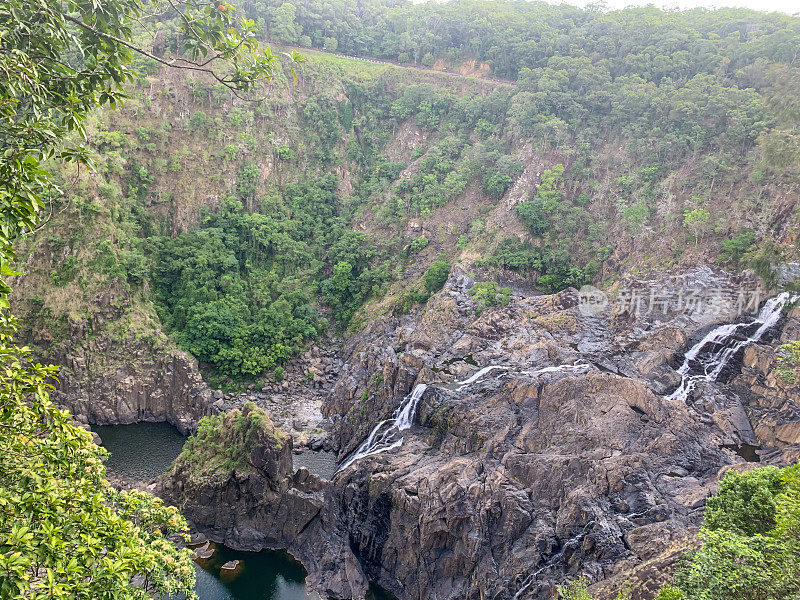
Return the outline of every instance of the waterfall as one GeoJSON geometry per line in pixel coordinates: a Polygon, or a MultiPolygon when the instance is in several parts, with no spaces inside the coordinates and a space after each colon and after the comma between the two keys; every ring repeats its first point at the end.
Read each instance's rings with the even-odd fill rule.
{"type": "Polygon", "coordinates": [[[410,428],[415,418],[418,404],[428,386],[424,384],[416,384],[411,393],[406,396],[390,418],[380,421],[372,430],[367,438],[349,458],[337,468],[337,473],[345,469],[358,460],[367,456],[375,455],[398,447],[402,444],[403,440],[399,433],[410,428]]]}
{"type": "MultiPolygon", "coordinates": [[[[428,387],[428,384],[418,384],[413,389],[411,393],[406,396],[390,418],[381,421],[373,428],[368,436],[354,452],[337,468],[336,473],[345,469],[361,458],[378,454],[401,446],[404,438],[398,434],[412,427],[419,401],[428,387]]],[[[500,365],[491,365],[482,368],[466,379],[450,384],[441,385],[441,388],[456,391],[463,387],[473,383],[495,370],[508,370],[510,366],[500,365]]],[[[561,365],[542,368],[535,371],[524,371],[529,375],[537,375],[546,373],[562,371],[571,372],[584,372],[591,369],[591,364],[580,362],[573,365],[561,365]]]]}
{"type": "Polygon", "coordinates": [[[455,386],[461,387],[473,383],[485,375],[494,370],[501,369],[509,370],[509,366],[496,365],[493,365],[482,368],[474,374],[468,378],[462,381],[456,382],[455,386]]]}
{"type": "Polygon", "coordinates": [[[726,366],[734,356],[748,345],[757,342],[780,320],[783,307],[788,303],[796,300],[798,296],[783,292],[765,303],[754,321],[722,325],[712,330],[686,353],[683,362],[678,371],[682,379],[677,389],[666,398],[671,399],[679,399],[685,402],[689,396],[699,383],[716,381],[726,366]],[[745,333],[755,328],[753,332],[749,334],[745,333]]]}
{"type": "Polygon", "coordinates": [[[524,374],[530,376],[536,376],[549,373],[560,372],[565,372],[584,373],[592,369],[592,365],[585,362],[578,362],[574,364],[565,364],[546,367],[534,370],[529,370],[523,371],[524,374]]]}

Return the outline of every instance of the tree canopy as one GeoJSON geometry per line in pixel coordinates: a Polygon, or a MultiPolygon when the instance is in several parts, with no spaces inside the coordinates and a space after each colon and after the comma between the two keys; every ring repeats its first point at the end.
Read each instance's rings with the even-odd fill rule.
{"type": "MultiPolygon", "coordinates": [[[[9,275],[13,241],[37,227],[46,198],[60,193],[43,165],[48,158],[88,162],[88,155],[79,145],[88,111],[100,106],[115,106],[125,98],[124,86],[131,78],[134,53],[176,68],[204,72],[238,94],[254,91],[258,78],[269,77],[276,68],[274,55],[255,41],[255,23],[237,16],[231,5],[200,0],[169,1],[110,0],[98,3],[80,0],[7,0],[0,5],[0,261],[3,276],[9,275]],[[164,58],[136,45],[132,31],[149,20],[171,14],[180,24],[183,44],[173,58],[164,58]]],[[[116,491],[105,478],[104,453],[83,430],[75,427],[67,414],[55,408],[47,396],[55,369],[31,362],[29,349],[14,346],[15,320],[9,311],[7,283],[0,287],[0,500],[0,596],[42,599],[99,599],[171,597],[181,593],[193,597],[194,573],[190,551],[178,548],[166,536],[184,531],[187,525],[178,512],[144,492],[116,491]]]]}

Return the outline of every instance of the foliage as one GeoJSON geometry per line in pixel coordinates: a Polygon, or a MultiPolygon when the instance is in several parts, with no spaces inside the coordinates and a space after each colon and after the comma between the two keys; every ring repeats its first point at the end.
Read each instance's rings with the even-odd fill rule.
{"type": "Polygon", "coordinates": [[[509,302],[512,291],[509,287],[500,287],[497,282],[491,281],[477,282],[469,289],[470,296],[471,294],[479,305],[478,313],[486,308],[497,305],[504,305],[509,302]]]}
{"type": "Polygon", "coordinates": [[[796,383],[798,379],[798,369],[800,369],[800,341],[793,340],[779,346],[779,350],[780,356],[778,360],[778,365],[776,372],[779,377],[788,383],[796,383]]]}
{"type": "Polygon", "coordinates": [[[12,257],[11,242],[23,232],[34,229],[45,196],[61,191],[52,182],[41,163],[54,155],[69,161],[89,162],[86,149],[65,141],[69,131],[84,136],[87,111],[102,104],[114,108],[125,96],[121,86],[137,78],[133,63],[134,53],[180,68],[204,71],[232,89],[245,93],[253,89],[259,77],[272,77],[276,68],[275,56],[267,49],[260,48],[255,37],[255,24],[250,20],[237,17],[234,8],[226,3],[217,5],[201,0],[183,0],[177,3],[155,2],[152,7],[137,0],[113,0],[109,2],[87,4],[78,0],[30,2],[23,0],[9,0],[0,9],[0,135],[4,151],[0,163],[0,270],[8,270],[8,261],[12,257]],[[184,62],[172,62],[152,55],[133,43],[131,26],[149,10],[178,18],[184,62]],[[223,73],[201,64],[212,56],[228,69],[223,73]]]}
{"type": "Polygon", "coordinates": [[[429,239],[423,236],[419,236],[412,239],[408,250],[412,253],[416,253],[420,252],[426,248],[429,244],[429,239]]]}
{"type": "Polygon", "coordinates": [[[702,207],[691,209],[686,209],[684,213],[683,223],[684,227],[692,231],[695,241],[695,245],[697,244],[710,219],[710,213],[702,207]]]}
{"type": "Polygon", "coordinates": [[[584,577],[580,577],[562,586],[557,587],[560,600],[594,600],[588,590],[588,580],[584,577]]]}
{"type": "Polygon", "coordinates": [[[672,586],[662,589],[658,600],[677,600],[681,598],[696,598],[704,600],[727,600],[731,598],[750,600],[769,598],[790,600],[796,598],[797,583],[800,575],[800,465],[779,469],[768,466],[743,473],[731,470],[723,478],[719,492],[709,499],[701,535],[703,542],[702,548],[688,554],[684,563],[677,572],[672,586]]]}
{"type": "Polygon", "coordinates": [[[751,249],[744,254],[741,262],[754,271],[765,283],[769,287],[773,287],[777,282],[777,278],[775,266],[784,260],[783,253],[783,249],[772,240],[768,238],[761,241],[758,245],[754,245],[751,249]]]}
{"type": "Polygon", "coordinates": [[[546,216],[543,208],[541,199],[536,200],[526,201],[521,203],[516,206],[516,211],[518,216],[533,235],[538,237],[544,234],[550,227],[550,223],[546,216]]]}
{"type": "Polygon", "coordinates": [[[187,473],[190,478],[201,479],[217,477],[226,480],[233,471],[249,471],[253,466],[250,460],[250,455],[261,446],[269,445],[279,451],[290,439],[289,435],[276,427],[267,413],[251,402],[246,402],[241,409],[201,419],[196,433],[188,438],[181,453],[172,466],[173,471],[187,473]]]}
{"type": "MultiPolygon", "coordinates": [[[[283,362],[300,349],[306,340],[316,337],[323,326],[309,299],[311,281],[320,274],[322,249],[312,242],[323,244],[339,231],[331,179],[325,179],[298,186],[290,186],[281,204],[266,204],[267,212],[245,213],[242,202],[233,197],[225,198],[217,211],[207,214],[202,228],[158,241],[158,259],[154,277],[160,315],[167,328],[177,331],[179,342],[200,360],[213,364],[221,374],[236,379],[255,377],[283,362]],[[290,205],[294,210],[294,217],[286,220],[284,212],[290,205]]],[[[252,196],[251,185],[241,184],[238,191],[243,197],[252,196]]]]}
{"type": "Polygon", "coordinates": [[[704,522],[705,527],[710,530],[725,530],[748,536],[767,533],[775,527],[776,500],[779,495],[787,490],[780,470],[774,467],[763,467],[744,474],[733,471],[727,474],[722,480],[719,491],[707,501],[704,522]]]}
{"type": "Polygon", "coordinates": [[[450,265],[445,257],[440,257],[427,269],[422,278],[425,289],[430,294],[434,293],[442,288],[448,279],[450,270],[450,265]]]}
{"type": "Polygon", "coordinates": [[[0,480],[0,598],[104,599],[127,598],[146,600],[184,592],[192,596],[194,573],[190,550],[180,550],[164,536],[186,530],[186,523],[174,507],[165,507],[162,501],[140,491],[116,491],[106,479],[102,459],[107,453],[94,444],[89,433],[72,425],[68,415],[56,409],[47,397],[51,386],[45,382],[55,369],[30,362],[29,351],[10,345],[15,328],[13,317],[5,310],[0,317],[0,421],[4,432],[0,439],[3,462],[0,480]]]}
{"type": "Polygon", "coordinates": [[[738,233],[731,238],[722,241],[721,246],[722,250],[721,255],[721,259],[726,262],[734,264],[740,263],[745,254],[751,249],[755,242],[755,235],[752,231],[746,230],[738,233]]]}
{"type": "Polygon", "coordinates": [[[286,144],[282,144],[276,149],[276,153],[279,159],[283,161],[289,161],[294,159],[295,155],[294,151],[286,144]]]}
{"type": "Polygon", "coordinates": [[[370,269],[370,264],[376,253],[374,246],[364,234],[353,232],[348,232],[335,241],[329,252],[329,259],[333,267],[333,275],[321,283],[321,298],[331,308],[338,323],[345,327],[350,321],[358,308],[372,295],[376,295],[387,278],[384,264],[370,269]]]}
{"type": "MultiPolygon", "coordinates": [[[[62,191],[42,164],[49,158],[90,163],[89,152],[74,141],[85,136],[85,122],[90,109],[105,105],[114,108],[125,96],[121,86],[138,78],[134,53],[174,67],[205,72],[233,91],[245,93],[254,89],[257,79],[275,73],[275,57],[256,43],[254,22],[236,17],[233,6],[196,0],[142,3],[137,0],[110,0],[105,2],[8,0],[0,6],[0,138],[0,276],[8,276],[13,241],[36,227],[45,198],[58,198],[62,191]],[[145,23],[148,9],[176,19],[181,42],[176,50],[184,55],[176,62],[158,57],[134,45],[132,25],[145,23]],[[207,66],[213,61],[226,70],[220,73],[207,66]]],[[[105,478],[103,455],[88,433],[71,425],[69,417],[49,403],[47,379],[55,370],[33,363],[27,349],[13,346],[15,323],[8,311],[8,285],[0,282],[0,419],[3,468],[0,472],[0,598],[111,598],[193,597],[194,573],[190,551],[177,548],[166,536],[184,531],[187,525],[178,512],[146,493],[114,490],[105,478]]],[[[136,191],[145,189],[149,174],[143,167],[133,171],[136,191]]],[[[100,141],[113,150],[124,145],[118,137],[108,134],[100,141]]],[[[141,127],[136,130],[140,142],[150,151],[150,131],[141,127]]]]}
{"type": "Polygon", "coordinates": [[[500,243],[492,256],[482,262],[485,264],[501,266],[516,271],[523,271],[532,269],[537,270],[542,268],[541,252],[540,248],[534,246],[528,241],[521,241],[516,238],[507,238],[500,243]]]}

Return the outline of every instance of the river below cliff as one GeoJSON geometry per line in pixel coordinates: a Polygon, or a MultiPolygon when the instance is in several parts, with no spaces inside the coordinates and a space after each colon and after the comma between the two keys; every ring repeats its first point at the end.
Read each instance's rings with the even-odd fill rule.
{"type": "MultiPolygon", "coordinates": [[[[304,583],[306,574],[302,565],[283,552],[265,551],[256,553],[235,551],[222,545],[216,545],[216,553],[197,567],[197,581],[195,590],[200,600],[310,600],[315,597],[308,594],[304,583]],[[225,575],[220,568],[225,562],[239,560],[241,565],[234,575],[225,575]]],[[[92,426],[93,431],[97,432],[110,456],[105,463],[109,472],[120,477],[140,482],[146,482],[164,473],[181,451],[186,438],[168,423],[138,423],[131,425],[105,426],[92,426]]]]}
{"type": "Polygon", "coordinates": [[[293,455],[293,468],[296,470],[302,467],[307,468],[309,472],[327,480],[332,479],[338,467],[337,456],[336,452],[320,450],[322,451],[316,451],[307,450],[301,453],[293,455]]]}

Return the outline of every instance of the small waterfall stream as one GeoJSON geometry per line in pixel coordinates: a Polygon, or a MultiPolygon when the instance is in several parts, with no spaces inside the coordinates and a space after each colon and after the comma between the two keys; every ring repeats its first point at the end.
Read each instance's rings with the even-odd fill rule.
{"type": "Polygon", "coordinates": [[[474,374],[468,378],[462,381],[456,382],[457,389],[459,388],[473,383],[487,374],[494,370],[502,369],[506,370],[510,367],[501,365],[491,365],[486,367],[482,368],[474,374]]]}
{"type": "Polygon", "coordinates": [[[400,432],[409,429],[413,423],[419,401],[427,388],[427,384],[417,384],[413,389],[403,400],[396,410],[391,418],[380,421],[372,430],[367,438],[349,458],[338,467],[337,473],[345,469],[359,459],[387,451],[400,446],[403,441],[403,437],[399,436],[400,432]]]}
{"type": "Polygon", "coordinates": [[[679,399],[685,402],[700,383],[707,383],[717,381],[725,368],[735,356],[747,346],[758,341],[773,327],[777,324],[787,303],[795,301],[797,296],[784,292],[767,301],[753,321],[727,324],[719,326],[709,332],[685,354],[683,362],[678,371],[682,378],[679,386],[667,399],[679,399]]]}
{"type": "MultiPolygon", "coordinates": [[[[399,447],[403,442],[403,437],[398,435],[412,426],[420,399],[428,388],[428,384],[417,384],[413,389],[403,400],[396,410],[391,418],[380,421],[372,430],[366,440],[337,468],[336,473],[345,469],[361,458],[378,454],[399,447]]],[[[482,368],[467,379],[457,382],[449,389],[456,390],[473,383],[493,371],[500,369],[507,370],[509,366],[497,365],[491,365],[482,368]]]]}
{"type": "MultiPolygon", "coordinates": [[[[417,384],[410,393],[403,400],[396,410],[391,418],[380,421],[372,430],[364,442],[343,462],[337,468],[334,475],[348,467],[361,458],[378,454],[401,446],[404,438],[398,434],[412,426],[417,411],[418,403],[429,386],[425,384],[417,384]]],[[[482,368],[466,379],[450,384],[444,384],[440,387],[449,391],[456,391],[479,380],[495,370],[507,370],[511,368],[506,365],[490,365],[482,368]]],[[[547,367],[532,371],[523,371],[525,375],[533,376],[556,372],[584,372],[591,369],[591,364],[580,362],[572,365],[568,364],[547,367]]]]}

